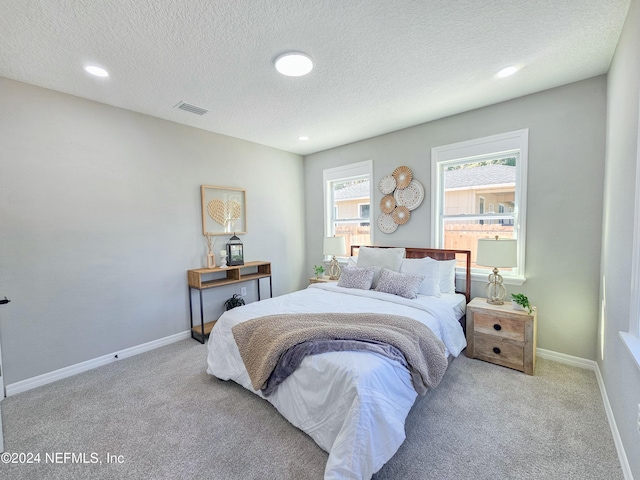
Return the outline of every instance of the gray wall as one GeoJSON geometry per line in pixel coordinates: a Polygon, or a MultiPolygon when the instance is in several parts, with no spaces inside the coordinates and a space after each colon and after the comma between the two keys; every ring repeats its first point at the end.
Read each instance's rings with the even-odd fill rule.
{"type": "MultiPolygon", "coordinates": [[[[52,91],[0,78],[0,291],[13,301],[0,310],[0,330],[6,385],[127,348],[184,331],[189,328],[186,270],[206,266],[206,244],[201,229],[200,184],[246,188],[248,234],[243,236],[246,260],[271,260],[275,296],[304,286],[303,157],[252,143],[192,128],[52,91]]],[[[249,301],[257,297],[254,282],[205,293],[207,315],[211,320],[221,312],[223,300],[247,285],[249,301]]],[[[229,237],[218,237],[217,251],[229,237]]]]}
{"type": "MultiPolygon", "coordinates": [[[[508,293],[524,292],[539,309],[538,347],[591,360],[596,358],[603,182],[605,142],[606,77],[600,76],[583,81],[322,152],[305,157],[306,218],[318,220],[307,222],[307,265],[311,266],[322,258],[322,169],[370,159],[374,161],[374,184],[399,165],[408,165],[427,190],[423,204],[413,212],[410,221],[392,234],[384,234],[375,227],[375,243],[381,245],[430,247],[430,149],[433,147],[529,127],[529,147],[526,264],[526,282],[522,287],[508,286],[508,293]]],[[[371,211],[377,216],[382,195],[376,187],[371,211]]],[[[485,282],[473,282],[473,296],[483,295],[485,282]]]]}
{"type": "Polygon", "coordinates": [[[636,479],[640,478],[640,436],[636,430],[638,405],[640,401],[640,371],[620,339],[618,331],[629,331],[631,269],[634,211],[635,181],[638,134],[638,108],[640,91],[640,1],[632,0],[624,28],[608,76],[607,143],[604,206],[604,223],[602,257],[602,292],[603,314],[600,320],[603,332],[598,353],[598,361],[611,405],[633,475],[636,479]]]}

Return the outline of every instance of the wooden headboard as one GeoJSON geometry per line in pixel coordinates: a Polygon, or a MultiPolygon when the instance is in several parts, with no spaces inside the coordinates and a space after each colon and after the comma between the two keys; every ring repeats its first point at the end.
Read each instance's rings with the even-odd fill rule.
{"type": "MultiPolygon", "coordinates": [[[[438,260],[456,260],[456,254],[464,256],[466,265],[465,286],[464,291],[457,291],[457,293],[461,293],[465,295],[467,303],[470,303],[471,283],[471,252],[467,250],[433,249],[426,248],[402,247],[405,248],[405,258],[422,258],[429,257],[438,260]]],[[[360,247],[359,245],[351,245],[351,256],[357,255],[357,252],[360,247]]],[[[399,248],[397,247],[371,246],[366,246],[370,248],[399,248]]]]}

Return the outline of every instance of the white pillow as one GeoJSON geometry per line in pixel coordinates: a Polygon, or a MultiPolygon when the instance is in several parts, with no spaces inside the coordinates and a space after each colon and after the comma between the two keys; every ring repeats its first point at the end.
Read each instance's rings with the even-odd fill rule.
{"type": "Polygon", "coordinates": [[[358,254],[357,266],[360,268],[372,267],[377,267],[377,271],[375,272],[372,286],[375,288],[377,284],[380,274],[380,269],[385,268],[397,272],[399,272],[402,261],[405,254],[405,248],[382,248],[360,247],[358,254]]]}
{"type": "Polygon", "coordinates": [[[426,256],[425,258],[415,259],[403,259],[400,270],[400,273],[410,274],[425,277],[418,289],[418,294],[440,297],[441,296],[440,285],[440,262],[426,256]]]}
{"type": "Polygon", "coordinates": [[[436,261],[440,266],[440,283],[439,287],[441,293],[446,294],[454,294],[456,290],[455,275],[456,259],[451,260],[441,261],[436,261]]]}
{"type": "Polygon", "coordinates": [[[349,257],[347,261],[347,267],[357,267],[357,263],[358,257],[356,256],[351,256],[353,257],[349,257]]]}

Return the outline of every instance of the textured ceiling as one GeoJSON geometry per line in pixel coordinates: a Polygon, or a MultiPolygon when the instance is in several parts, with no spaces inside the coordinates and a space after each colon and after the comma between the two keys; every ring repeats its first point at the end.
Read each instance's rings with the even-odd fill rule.
{"type": "Polygon", "coordinates": [[[0,0],[0,76],[25,82],[188,125],[301,154],[307,154],[601,74],[607,72],[626,14],[630,0],[188,0],[0,0]],[[284,77],[273,69],[273,60],[281,53],[292,50],[303,51],[312,57],[316,67],[305,77],[284,77]],[[81,70],[85,63],[101,65],[111,73],[109,79],[96,79],[81,70]],[[524,67],[515,75],[502,80],[495,77],[497,71],[513,63],[524,67]],[[181,101],[209,110],[203,117],[174,108],[181,101]],[[297,139],[303,134],[310,138],[304,143],[297,139]]]}

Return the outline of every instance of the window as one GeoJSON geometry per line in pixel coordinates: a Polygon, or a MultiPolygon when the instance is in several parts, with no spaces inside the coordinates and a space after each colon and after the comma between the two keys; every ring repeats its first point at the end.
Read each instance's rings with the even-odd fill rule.
{"type": "MultiPolygon", "coordinates": [[[[370,204],[366,203],[368,204],[359,204],[359,217],[369,219],[370,217],[370,204]]],[[[370,226],[370,221],[365,221],[367,222],[361,222],[360,221],[359,226],[363,227],[367,227],[370,226]]]]}
{"type": "Polygon", "coordinates": [[[358,206],[359,212],[359,216],[362,218],[369,218],[370,206],[369,202],[365,204],[359,204],[358,206]]]}
{"type": "Polygon", "coordinates": [[[372,238],[370,224],[370,206],[372,195],[372,160],[330,169],[323,171],[325,204],[325,236],[345,236],[347,248],[346,256],[349,254],[351,245],[372,245],[372,238]]]}
{"type": "MultiPolygon", "coordinates": [[[[620,331],[619,334],[624,344],[628,349],[636,364],[640,369],[640,112],[639,114],[636,159],[636,172],[635,191],[632,260],[631,281],[631,296],[629,326],[629,332],[620,331]]],[[[604,314],[600,321],[601,325],[600,339],[601,345],[601,358],[604,358],[604,334],[605,320],[604,314]]],[[[606,304],[606,296],[601,299],[602,305],[606,304]]],[[[603,277],[603,286],[602,290],[606,295],[606,288],[604,288],[604,283],[605,279],[603,277]]]]}
{"type": "Polygon", "coordinates": [[[518,266],[511,269],[500,269],[506,283],[520,284],[524,281],[526,189],[527,156],[528,148],[528,129],[507,133],[434,148],[432,153],[432,244],[437,248],[470,250],[472,254],[472,273],[486,275],[492,268],[475,265],[477,239],[497,236],[518,239],[518,266]]]}

